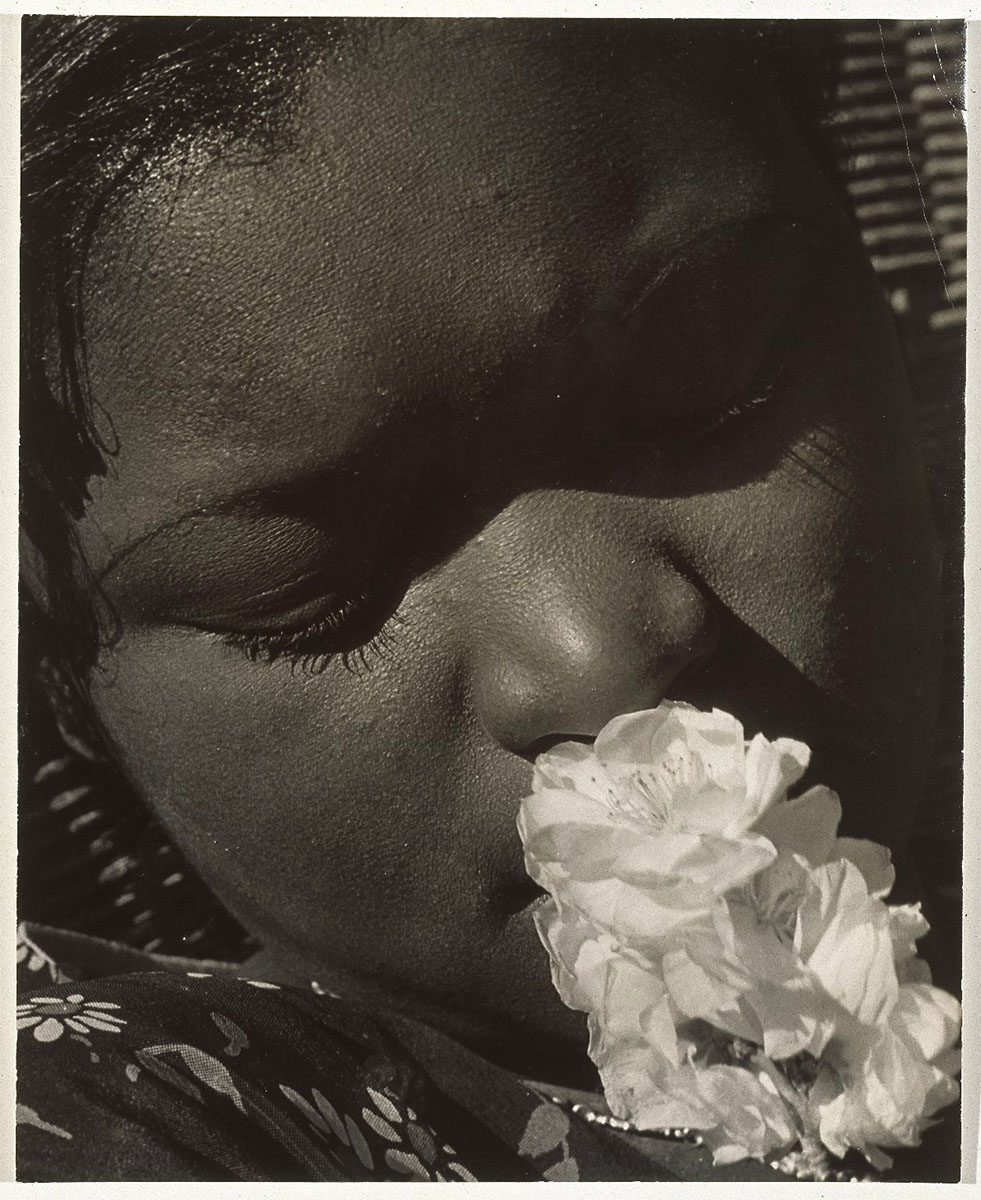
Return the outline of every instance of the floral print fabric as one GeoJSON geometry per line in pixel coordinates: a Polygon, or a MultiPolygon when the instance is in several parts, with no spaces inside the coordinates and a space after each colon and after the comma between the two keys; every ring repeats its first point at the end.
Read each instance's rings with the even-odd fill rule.
{"type": "Polygon", "coordinates": [[[107,1001],[86,1001],[80,992],[62,997],[37,996],[17,1006],[17,1029],[32,1028],[34,1039],[44,1042],[56,1041],[68,1029],[73,1030],[80,1041],[91,1030],[99,1029],[109,1032],[119,1032],[123,1022],[111,1012],[120,1005],[107,1001]]]}
{"type": "Polygon", "coordinates": [[[700,1147],[591,1125],[551,1098],[550,1090],[522,1081],[419,1022],[393,1014],[373,1014],[315,988],[301,989],[234,975],[235,968],[148,956],[137,964],[132,951],[120,951],[116,974],[110,945],[37,929],[23,930],[17,960],[23,992],[18,1009],[18,1178],[23,1181],[168,1180],[225,1181],[389,1180],[393,1181],[775,1179],[775,1172],[756,1162],[719,1170],[700,1147]]]}

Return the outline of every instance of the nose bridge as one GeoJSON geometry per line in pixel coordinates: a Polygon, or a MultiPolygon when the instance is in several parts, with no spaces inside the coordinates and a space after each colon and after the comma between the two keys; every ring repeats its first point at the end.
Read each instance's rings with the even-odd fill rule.
{"type": "Polygon", "coordinates": [[[531,754],[541,742],[563,736],[593,736],[616,714],[656,705],[667,693],[680,671],[711,652],[717,635],[715,615],[705,595],[656,548],[656,501],[578,493],[540,492],[521,496],[491,522],[473,547],[471,669],[472,700],[479,719],[497,740],[516,753],[531,754]]]}

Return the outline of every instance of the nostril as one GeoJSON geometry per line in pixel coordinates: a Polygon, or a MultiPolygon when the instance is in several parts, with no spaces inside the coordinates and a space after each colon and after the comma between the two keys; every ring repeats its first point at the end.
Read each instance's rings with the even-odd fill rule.
{"type": "Polygon", "coordinates": [[[522,750],[520,756],[532,762],[540,755],[549,751],[559,744],[567,742],[575,742],[585,745],[592,745],[594,737],[589,735],[571,734],[556,734],[541,737],[522,750]]]}
{"type": "Polygon", "coordinates": [[[510,917],[540,902],[548,896],[547,892],[529,878],[525,878],[493,888],[488,897],[491,908],[500,915],[510,917]]]}

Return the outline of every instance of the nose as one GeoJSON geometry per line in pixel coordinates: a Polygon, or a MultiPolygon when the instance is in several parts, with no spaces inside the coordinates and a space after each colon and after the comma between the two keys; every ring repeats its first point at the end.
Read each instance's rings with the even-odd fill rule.
{"type": "Polygon", "coordinates": [[[475,553],[471,671],[472,703],[479,720],[501,746],[529,758],[556,740],[595,736],[612,716],[654,706],[669,693],[679,674],[711,653],[718,637],[717,620],[705,594],[658,550],[651,534],[651,501],[564,493],[534,493],[519,498],[484,530],[475,553]]]}

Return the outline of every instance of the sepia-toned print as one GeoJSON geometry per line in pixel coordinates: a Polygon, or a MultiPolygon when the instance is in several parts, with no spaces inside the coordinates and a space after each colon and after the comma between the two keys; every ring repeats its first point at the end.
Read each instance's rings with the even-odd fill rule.
{"type": "Polygon", "coordinates": [[[963,29],[959,22],[44,16],[22,20],[21,573],[17,1175],[23,1181],[957,1181],[960,1171],[961,707],[966,205],[963,29]]]}

